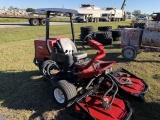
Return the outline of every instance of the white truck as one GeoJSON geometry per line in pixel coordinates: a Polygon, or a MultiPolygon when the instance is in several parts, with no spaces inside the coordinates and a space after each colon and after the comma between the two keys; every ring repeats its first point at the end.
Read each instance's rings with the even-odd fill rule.
{"type": "MultiPolygon", "coordinates": [[[[100,13],[96,14],[98,13],[94,13],[94,10],[92,14],[76,14],[75,17],[75,21],[80,22],[99,22],[99,18],[100,19],[102,14],[100,13]]],[[[97,7],[93,6],[95,5],[89,4],[81,4],[81,8],[86,9],[96,10],[103,11],[101,8],[97,7]]]]}
{"type": "Polygon", "coordinates": [[[126,5],[125,2],[126,4],[126,0],[123,0],[123,2],[121,8],[122,9],[117,9],[112,7],[108,8],[106,8],[106,11],[110,14],[102,14],[101,21],[125,21],[126,17],[126,14],[124,10],[124,6],[126,5]]]}
{"type": "Polygon", "coordinates": [[[102,14],[101,21],[110,21],[108,22],[113,21],[125,21],[126,17],[126,12],[125,14],[124,10],[113,8],[106,8],[106,11],[109,13],[105,14],[102,14]]]}

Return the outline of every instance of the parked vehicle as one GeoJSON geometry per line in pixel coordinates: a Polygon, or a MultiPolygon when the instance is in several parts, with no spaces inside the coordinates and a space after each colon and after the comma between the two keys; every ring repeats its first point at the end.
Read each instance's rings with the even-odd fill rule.
{"type": "Polygon", "coordinates": [[[148,20],[148,17],[146,16],[139,16],[135,19],[138,20],[148,20]]]}
{"type": "Polygon", "coordinates": [[[126,0],[124,0],[122,5],[121,8],[122,9],[117,9],[112,7],[108,8],[106,8],[106,12],[108,13],[102,14],[101,21],[125,21],[126,17],[126,12],[125,14],[124,8],[126,0]]]}
{"type": "Polygon", "coordinates": [[[80,22],[87,22],[85,23],[92,22],[99,22],[99,18],[101,17],[101,12],[100,14],[96,14],[92,13],[94,14],[76,14],[75,17],[75,21],[80,22]]]}
{"type": "Polygon", "coordinates": [[[108,18],[108,21],[125,21],[126,17],[126,12],[125,14],[124,10],[113,8],[106,8],[106,11],[109,13],[106,18],[108,18]]]}
{"type": "Polygon", "coordinates": [[[75,18],[75,21],[80,22],[99,22],[99,18],[100,19],[103,12],[106,12],[104,11],[100,8],[98,7],[93,6],[95,5],[89,4],[81,4],[81,8],[85,10],[86,9],[95,10],[99,10],[101,12],[97,13],[96,12],[95,14],[93,10],[93,13],[89,14],[76,14],[74,18],[75,18]]]}
{"type": "Polygon", "coordinates": [[[110,22],[111,20],[111,14],[109,13],[107,14],[102,14],[102,17],[101,15],[100,21],[105,21],[110,22]]]}

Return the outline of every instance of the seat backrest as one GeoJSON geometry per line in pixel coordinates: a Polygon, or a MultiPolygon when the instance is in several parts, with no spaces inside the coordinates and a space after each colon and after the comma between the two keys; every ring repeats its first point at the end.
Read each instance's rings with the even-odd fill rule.
{"type": "Polygon", "coordinates": [[[77,49],[74,43],[68,38],[62,38],[58,41],[57,42],[57,43],[60,48],[64,54],[72,54],[78,51],[77,50],[77,49]]]}

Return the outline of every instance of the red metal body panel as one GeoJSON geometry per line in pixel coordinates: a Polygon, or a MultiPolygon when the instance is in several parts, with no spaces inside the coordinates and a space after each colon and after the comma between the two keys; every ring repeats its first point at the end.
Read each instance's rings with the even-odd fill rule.
{"type": "MultiPolygon", "coordinates": [[[[87,96],[85,99],[86,103],[88,104],[88,108],[90,112],[91,116],[92,116],[98,120],[124,120],[126,117],[128,113],[128,111],[125,104],[123,100],[119,98],[115,98],[112,105],[111,105],[110,109],[105,109],[102,107],[102,103],[101,102],[102,97],[101,95],[97,95],[95,96],[87,96]]],[[[82,106],[84,110],[88,111],[87,110],[87,107],[84,101],[83,100],[79,102],[80,106],[82,106]]],[[[81,113],[83,112],[76,104],[75,109],[75,110],[77,113],[81,113]]],[[[108,96],[105,97],[108,98],[110,101],[110,97],[108,96]]]]}
{"type": "MultiPolygon", "coordinates": [[[[50,55],[46,46],[46,40],[44,39],[38,39],[40,40],[36,40],[34,41],[35,47],[35,57],[37,60],[44,61],[44,59],[50,59],[50,55]]],[[[55,42],[61,38],[50,38],[49,40],[49,44],[52,51],[54,47],[54,43],[57,43],[55,42]]]]}
{"type": "Polygon", "coordinates": [[[104,50],[104,46],[98,42],[94,40],[90,40],[88,43],[88,47],[89,46],[94,49],[97,50],[99,50],[96,56],[97,57],[95,57],[86,65],[85,66],[81,64],[75,64],[75,67],[82,71],[77,73],[77,76],[80,78],[90,78],[96,76],[94,75],[98,75],[98,74],[103,72],[107,69],[113,66],[116,62],[114,61],[109,62],[101,61],[99,60],[105,57],[106,56],[106,52],[104,50]]]}
{"type": "MultiPolygon", "coordinates": [[[[119,80],[123,77],[125,79],[130,78],[130,79],[132,83],[131,85],[120,85],[121,88],[126,91],[133,95],[134,94],[138,94],[144,91],[145,89],[145,85],[140,79],[136,78],[130,77],[116,76],[116,79],[119,80]]],[[[122,81],[123,83],[123,80],[122,81]]]]}
{"type": "Polygon", "coordinates": [[[100,73],[104,72],[105,70],[110,68],[115,64],[117,63],[114,61],[109,62],[105,61],[107,62],[103,61],[98,61],[95,65],[94,62],[92,66],[91,64],[90,67],[86,69],[85,69],[82,71],[77,73],[78,78],[90,78],[94,77],[94,76],[99,74],[100,73]]]}
{"type": "Polygon", "coordinates": [[[94,40],[89,40],[88,45],[89,46],[94,49],[96,50],[100,50],[96,53],[98,54],[85,66],[77,64],[75,64],[75,67],[81,70],[88,69],[92,64],[98,60],[99,60],[105,57],[106,56],[106,52],[104,50],[104,46],[100,43],[94,40]]]}

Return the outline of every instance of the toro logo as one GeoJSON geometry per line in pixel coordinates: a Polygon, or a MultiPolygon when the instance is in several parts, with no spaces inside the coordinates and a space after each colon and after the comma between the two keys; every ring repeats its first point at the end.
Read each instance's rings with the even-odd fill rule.
{"type": "Polygon", "coordinates": [[[44,47],[39,45],[38,48],[39,49],[41,49],[42,51],[43,48],[44,47]]]}

